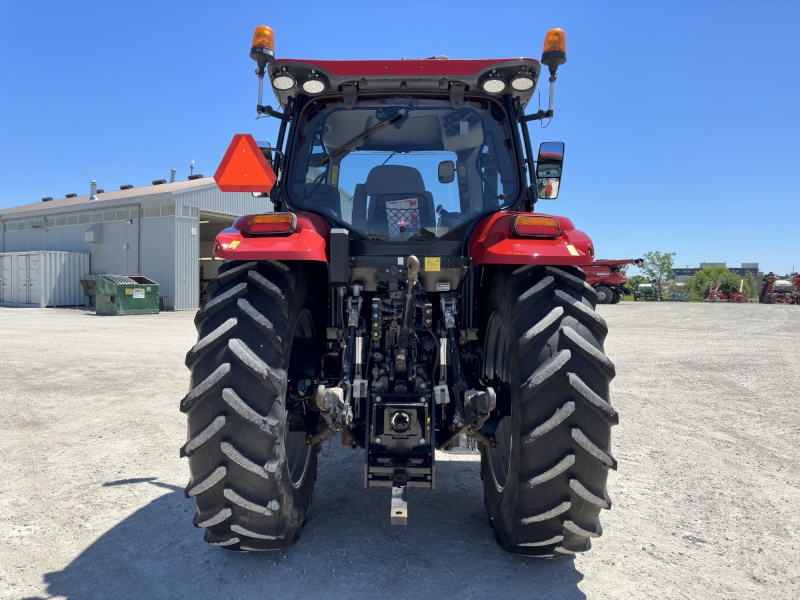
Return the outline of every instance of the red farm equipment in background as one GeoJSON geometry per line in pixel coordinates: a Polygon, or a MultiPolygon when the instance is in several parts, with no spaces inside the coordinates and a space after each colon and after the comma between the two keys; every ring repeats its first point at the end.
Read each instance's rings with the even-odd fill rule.
{"type": "Polygon", "coordinates": [[[583,268],[586,274],[586,282],[597,291],[597,304],[615,304],[621,301],[622,297],[627,293],[624,287],[628,280],[626,273],[628,265],[633,264],[639,267],[643,266],[643,259],[633,259],[603,260],[598,259],[583,268]]]}
{"type": "Polygon", "coordinates": [[[729,294],[729,301],[737,303],[748,303],[749,299],[747,295],[743,290],[744,279],[743,278],[740,280],[740,284],[738,292],[734,292],[729,294]]]}
{"type": "Polygon", "coordinates": [[[796,273],[791,275],[792,281],[787,279],[783,279],[771,272],[765,276],[759,296],[759,302],[769,304],[781,303],[784,304],[800,304],[800,275],[796,273]]]}
{"type": "Polygon", "coordinates": [[[723,282],[718,282],[715,288],[709,290],[709,294],[706,301],[710,302],[727,301],[730,299],[727,293],[720,291],[720,288],[723,282]]]}
{"type": "Polygon", "coordinates": [[[703,301],[710,302],[716,302],[725,301],[739,303],[746,303],[750,301],[747,295],[743,290],[744,279],[740,279],[740,285],[738,291],[728,293],[719,290],[723,283],[719,281],[715,288],[709,290],[708,297],[703,301]]]}

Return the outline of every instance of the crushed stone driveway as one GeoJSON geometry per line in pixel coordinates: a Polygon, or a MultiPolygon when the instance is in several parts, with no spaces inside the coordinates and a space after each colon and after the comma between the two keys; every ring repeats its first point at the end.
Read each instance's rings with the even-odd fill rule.
{"type": "Polygon", "coordinates": [[[192,528],[193,502],[183,497],[189,467],[178,455],[187,433],[178,402],[188,390],[188,372],[182,360],[196,339],[190,313],[101,318],[80,309],[0,309],[0,598],[398,598],[536,598],[800,598],[800,417],[800,306],[652,303],[623,303],[599,308],[610,327],[606,348],[619,373],[612,385],[612,402],[621,415],[612,440],[620,470],[611,474],[608,489],[614,505],[602,515],[604,533],[588,554],[556,560],[533,560],[506,554],[496,545],[484,507],[477,452],[464,449],[438,455],[437,490],[410,490],[408,527],[390,527],[388,489],[362,489],[362,456],[334,442],[320,466],[313,507],[299,543],[283,552],[236,554],[202,543],[202,531],[192,528]]]}

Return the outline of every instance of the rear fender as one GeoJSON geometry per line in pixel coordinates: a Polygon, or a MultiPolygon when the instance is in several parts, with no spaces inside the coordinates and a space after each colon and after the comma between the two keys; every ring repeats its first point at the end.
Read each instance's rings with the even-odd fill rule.
{"type": "Polygon", "coordinates": [[[297,212],[297,224],[293,233],[286,235],[252,235],[247,232],[247,224],[252,215],[240,216],[231,227],[224,230],[217,235],[214,251],[214,256],[228,260],[296,260],[328,262],[327,241],[330,236],[330,227],[324,219],[317,214],[297,212]]]}
{"type": "Polygon", "coordinates": [[[517,265],[534,264],[569,266],[583,266],[591,263],[594,258],[594,249],[591,239],[583,232],[575,229],[571,220],[565,217],[555,216],[561,226],[561,234],[555,239],[520,237],[514,233],[512,227],[513,220],[516,215],[529,213],[495,213],[484,218],[476,227],[470,239],[470,255],[473,265],[488,264],[513,264],[517,265]]]}

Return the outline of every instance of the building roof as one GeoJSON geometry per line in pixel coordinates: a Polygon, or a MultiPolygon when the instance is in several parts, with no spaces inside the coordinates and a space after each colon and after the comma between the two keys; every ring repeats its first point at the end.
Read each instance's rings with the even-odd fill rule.
{"type": "Polygon", "coordinates": [[[208,177],[194,180],[139,187],[129,189],[104,192],[98,195],[96,200],[90,202],[89,194],[68,198],[56,199],[46,202],[40,202],[14,207],[0,208],[0,218],[12,218],[27,213],[44,212],[67,208],[92,208],[101,206],[107,202],[127,200],[149,196],[162,196],[208,186],[217,186],[212,177],[208,177]]]}

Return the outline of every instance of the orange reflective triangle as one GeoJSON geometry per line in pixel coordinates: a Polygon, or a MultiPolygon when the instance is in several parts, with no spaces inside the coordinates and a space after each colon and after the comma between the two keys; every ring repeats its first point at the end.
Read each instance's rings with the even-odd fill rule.
{"type": "Polygon", "coordinates": [[[252,136],[248,134],[236,134],[231,143],[214,175],[214,179],[222,192],[269,192],[275,184],[277,178],[252,136]]]}

